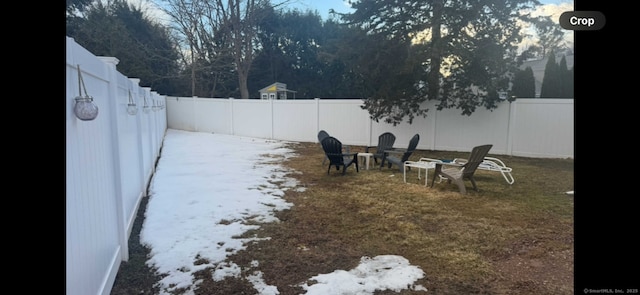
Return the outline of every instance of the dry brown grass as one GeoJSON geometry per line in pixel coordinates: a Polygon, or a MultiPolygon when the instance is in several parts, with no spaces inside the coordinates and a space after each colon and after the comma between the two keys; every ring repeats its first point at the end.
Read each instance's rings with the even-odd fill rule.
{"type": "MultiPolygon", "coordinates": [[[[282,295],[304,294],[299,284],[318,274],[355,268],[361,257],[391,254],[403,256],[426,273],[425,278],[417,282],[428,289],[427,294],[573,294],[574,208],[573,195],[563,194],[573,189],[573,159],[537,159],[496,155],[513,169],[514,185],[508,185],[499,173],[479,170],[476,174],[479,191],[473,191],[467,181],[468,195],[460,195],[455,184],[438,183],[432,188],[424,187],[424,179],[419,180],[415,169],[408,173],[406,185],[397,167],[355,171],[355,167],[349,167],[345,176],[332,168],[330,175],[322,164],[323,154],[319,143],[290,144],[298,155],[284,164],[300,173],[292,174],[307,190],[303,192],[287,191],[284,197],[295,205],[291,209],[277,213],[281,222],[263,225],[259,230],[246,235],[272,238],[255,243],[228,260],[255,271],[249,264],[258,259],[266,283],[277,286],[282,295]]],[[[198,294],[256,294],[249,283],[241,279],[213,282],[207,272],[203,272],[198,294]]],[[[428,151],[418,150],[411,156],[412,161],[421,157],[438,158],[465,158],[469,153],[428,151]]],[[[375,294],[426,294],[418,291],[405,290],[399,293],[382,291],[375,294]]],[[[352,151],[362,151],[363,147],[352,147],[352,151]]]]}

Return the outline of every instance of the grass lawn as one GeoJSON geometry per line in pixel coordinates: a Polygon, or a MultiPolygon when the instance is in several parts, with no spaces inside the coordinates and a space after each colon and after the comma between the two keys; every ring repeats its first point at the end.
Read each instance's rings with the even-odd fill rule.
{"type": "MultiPolygon", "coordinates": [[[[362,256],[401,255],[425,272],[425,278],[415,282],[427,288],[428,292],[406,290],[399,293],[384,291],[375,294],[574,294],[574,196],[564,193],[574,190],[574,161],[570,159],[538,159],[489,154],[502,160],[512,169],[515,183],[509,186],[500,173],[478,170],[475,175],[479,191],[474,191],[467,180],[467,195],[459,194],[457,186],[446,182],[438,183],[432,188],[424,186],[424,179],[419,179],[416,168],[407,173],[407,183],[403,183],[403,174],[396,167],[379,169],[375,165],[366,171],[362,162],[359,174],[352,165],[344,176],[333,168],[327,175],[327,166],[322,164],[324,153],[318,143],[298,143],[290,145],[298,154],[284,164],[300,173],[292,174],[307,190],[303,192],[287,191],[284,197],[295,205],[291,209],[278,213],[279,223],[266,224],[246,236],[272,237],[253,245],[228,259],[242,266],[249,266],[253,260],[259,260],[265,283],[278,287],[280,294],[303,294],[302,289],[295,286],[314,275],[355,268],[362,256]]],[[[144,264],[148,251],[137,242],[146,203],[144,199],[130,241],[130,261],[122,264],[111,294],[155,294],[153,284],[159,279],[144,264]]],[[[202,281],[197,294],[256,294],[250,283],[242,279],[230,279],[214,283],[208,270],[199,274],[202,281]]],[[[468,153],[417,150],[409,159],[430,158],[466,158],[468,153]]],[[[351,152],[364,151],[364,147],[351,146],[351,152]]]]}

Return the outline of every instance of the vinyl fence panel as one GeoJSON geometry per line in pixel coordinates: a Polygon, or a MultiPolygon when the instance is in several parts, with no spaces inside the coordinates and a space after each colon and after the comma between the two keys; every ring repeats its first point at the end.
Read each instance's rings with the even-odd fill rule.
{"type": "Polygon", "coordinates": [[[557,158],[574,158],[574,107],[573,100],[563,99],[540,99],[524,100],[518,100],[514,106],[513,113],[513,137],[512,154],[520,156],[546,158],[550,157],[557,158]]]}
{"type": "Polygon", "coordinates": [[[464,151],[471,151],[472,147],[485,144],[494,144],[489,154],[507,154],[507,140],[509,125],[509,116],[510,106],[508,102],[504,102],[499,105],[497,109],[490,111],[482,107],[477,109],[469,116],[465,115],[461,115],[461,110],[455,109],[446,109],[441,111],[435,112],[436,120],[435,126],[436,130],[435,144],[435,150],[464,151]]]}
{"type": "MultiPolygon", "coordinates": [[[[395,148],[403,148],[407,146],[410,139],[416,133],[420,135],[418,149],[468,152],[475,146],[488,143],[494,144],[489,154],[552,158],[573,158],[573,99],[519,99],[513,102],[501,101],[495,110],[488,110],[482,107],[477,108],[470,116],[462,115],[460,109],[445,109],[437,112],[435,102],[426,102],[424,107],[429,109],[426,117],[415,117],[410,125],[407,120],[395,126],[382,121],[376,122],[370,119],[367,111],[362,109],[363,101],[355,99],[275,100],[247,100],[227,99],[232,108],[219,105],[220,99],[203,99],[198,102],[197,109],[209,115],[187,116],[183,110],[188,106],[172,104],[167,109],[168,117],[179,123],[174,125],[170,120],[168,128],[179,129],[183,126],[196,126],[205,125],[208,130],[218,130],[222,133],[272,139],[317,142],[317,131],[324,130],[344,143],[350,145],[375,146],[379,135],[387,131],[396,134],[395,148]],[[202,117],[226,118],[218,120],[206,120],[202,117]]],[[[196,132],[206,129],[195,127],[196,132]]]]}
{"type": "Polygon", "coordinates": [[[232,135],[260,138],[272,138],[272,131],[273,115],[271,102],[267,100],[250,100],[230,99],[232,106],[232,113],[231,117],[232,125],[232,135]]]}
{"type": "Polygon", "coordinates": [[[109,283],[116,275],[112,270],[118,268],[121,258],[119,220],[116,185],[117,174],[113,157],[117,149],[112,142],[113,126],[111,121],[112,117],[109,98],[110,81],[105,79],[108,75],[108,68],[103,62],[92,60],[91,54],[75,46],[72,62],[67,64],[67,104],[66,127],[67,132],[66,167],[66,273],[67,294],[101,294],[103,290],[112,288],[109,283]],[[76,118],[73,109],[78,92],[77,64],[81,64],[82,77],[88,93],[92,96],[99,110],[98,116],[93,121],[82,121],[76,118]]]}
{"type": "Polygon", "coordinates": [[[195,118],[198,118],[197,122],[199,131],[206,132],[229,134],[232,129],[232,123],[230,114],[231,106],[231,101],[227,99],[211,99],[197,98],[194,100],[195,106],[195,118]]]}
{"type": "Polygon", "coordinates": [[[273,104],[273,137],[285,140],[292,141],[312,142],[317,140],[317,131],[318,119],[317,104],[316,100],[294,100],[290,101],[280,100],[271,100],[273,104]]]}
{"type": "MultiPolygon", "coordinates": [[[[320,100],[319,109],[319,129],[327,131],[332,136],[340,140],[343,144],[352,145],[360,145],[364,146],[368,144],[370,135],[370,123],[367,112],[361,109],[362,100],[350,100],[328,99],[326,100],[320,100]]],[[[314,135],[316,137],[317,131],[314,135]]]]}
{"type": "Polygon", "coordinates": [[[141,199],[146,193],[146,188],[154,169],[167,126],[165,109],[161,108],[145,113],[142,108],[145,97],[163,105],[165,97],[138,85],[139,79],[126,77],[116,70],[117,58],[109,57],[97,57],[67,37],[66,42],[66,148],[66,295],[109,294],[122,261],[128,260],[128,241],[141,199]],[[78,75],[78,64],[88,94],[93,97],[93,101],[98,107],[98,115],[94,120],[84,121],[77,118],[74,112],[75,97],[80,95],[81,84],[78,75]],[[130,96],[139,108],[135,116],[127,113],[130,96]]]}

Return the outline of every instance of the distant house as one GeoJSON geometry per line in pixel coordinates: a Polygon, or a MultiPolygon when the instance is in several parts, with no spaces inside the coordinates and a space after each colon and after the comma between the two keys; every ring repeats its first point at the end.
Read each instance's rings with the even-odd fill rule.
{"type": "MultiPolygon", "coordinates": [[[[536,98],[540,97],[542,83],[544,75],[545,69],[548,59],[548,57],[544,57],[546,58],[525,61],[520,67],[523,71],[527,66],[531,67],[534,75],[535,83],[535,92],[536,98]]],[[[555,61],[559,64],[563,56],[565,57],[567,65],[567,69],[571,69],[574,65],[574,56],[572,52],[567,51],[556,54],[555,61]]]]}
{"type": "Polygon", "coordinates": [[[268,86],[259,90],[261,99],[287,99],[291,98],[295,99],[295,95],[296,91],[291,90],[287,89],[287,84],[276,82],[268,86]]]}

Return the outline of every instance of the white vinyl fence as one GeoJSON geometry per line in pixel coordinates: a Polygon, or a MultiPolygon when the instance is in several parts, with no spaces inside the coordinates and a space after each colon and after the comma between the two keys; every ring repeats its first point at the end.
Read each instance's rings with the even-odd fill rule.
{"type": "Polygon", "coordinates": [[[470,116],[461,115],[460,109],[450,109],[437,111],[434,102],[428,102],[425,106],[429,108],[428,116],[415,118],[412,124],[403,123],[396,126],[371,120],[366,111],[361,108],[362,100],[344,99],[277,100],[245,100],[218,98],[174,97],[166,96],[168,128],[192,131],[221,133],[242,136],[304,142],[317,142],[317,131],[324,130],[347,145],[376,146],[378,135],[389,130],[396,135],[395,148],[406,148],[411,137],[416,133],[421,136],[417,149],[449,151],[470,151],[472,147],[483,144],[494,144],[489,154],[545,158],[574,158],[574,108],[573,99],[518,99],[514,102],[502,101],[497,109],[490,111],[480,107],[470,116]]]}
{"type": "Polygon", "coordinates": [[[161,148],[166,127],[165,97],[159,95],[150,89],[138,86],[139,79],[125,77],[116,70],[118,59],[111,57],[97,57],[79,45],[71,38],[67,37],[66,44],[66,248],[66,295],[79,295],[110,294],[121,261],[128,261],[128,241],[141,199],[144,195],[161,148]],[[75,97],[80,95],[78,65],[88,94],[92,96],[99,111],[95,120],[83,121],[77,118],[74,112],[75,97]],[[129,92],[138,109],[137,115],[130,115],[126,112],[129,99],[129,92]],[[144,112],[145,99],[149,108],[144,112]]]}

